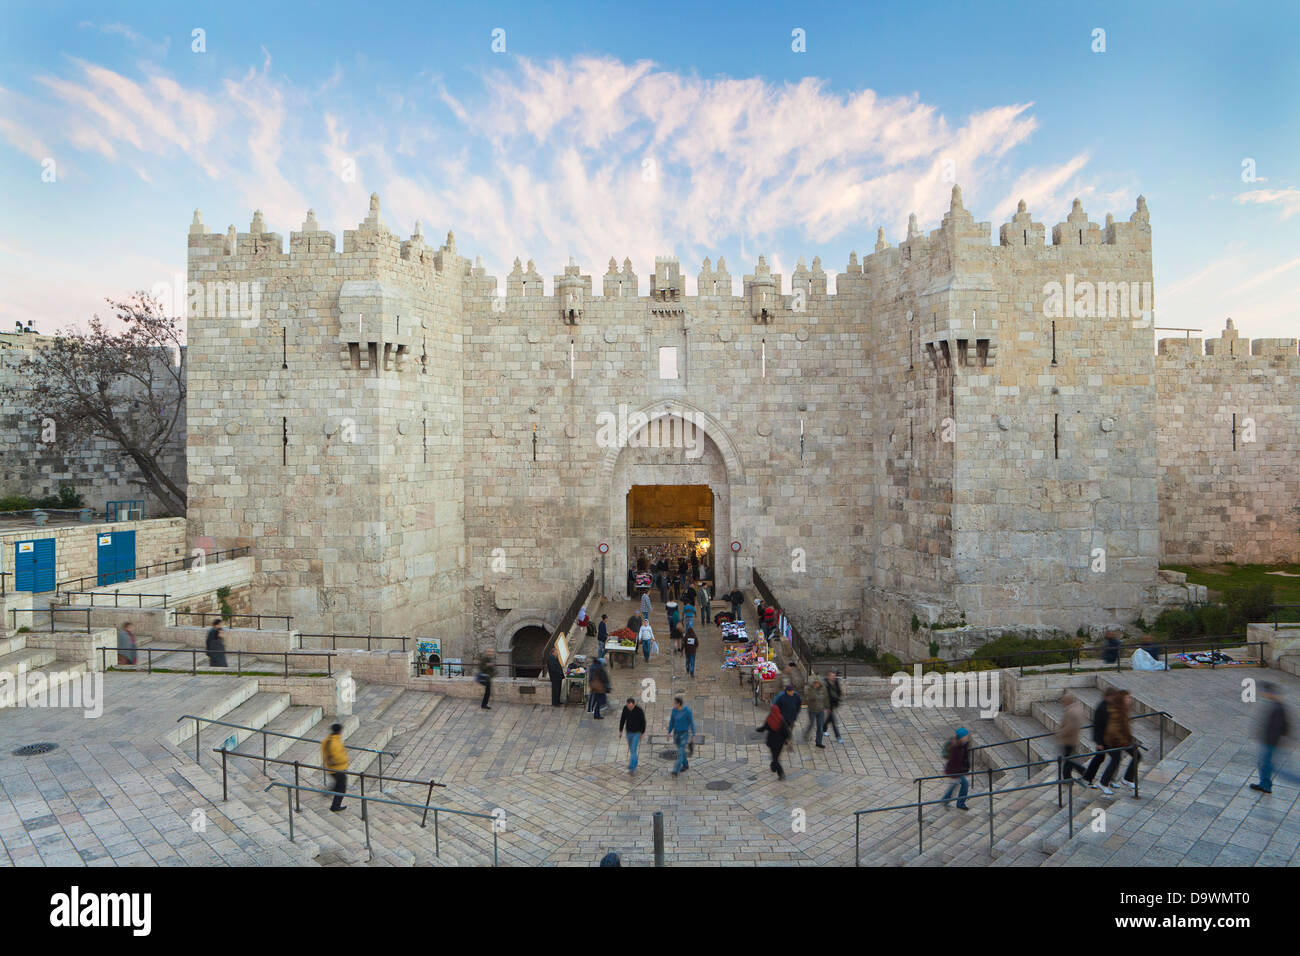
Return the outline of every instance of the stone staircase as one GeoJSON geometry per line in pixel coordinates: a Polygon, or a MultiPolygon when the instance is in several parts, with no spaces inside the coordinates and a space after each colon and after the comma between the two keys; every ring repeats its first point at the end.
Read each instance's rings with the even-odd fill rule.
{"type": "MultiPolygon", "coordinates": [[[[324,718],[319,707],[294,707],[283,693],[250,692],[242,687],[204,715],[254,728],[241,730],[213,725],[205,726],[196,764],[193,746],[179,749],[193,735],[194,721],[183,721],[166,741],[175,748],[176,769],[211,806],[210,814],[225,818],[267,846],[294,845],[303,859],[316,865],[459,866],[493,864],[491,822],[441,813],[435,849],[434,816],[430,812],[426,827],[420,827],[421,810],[371,802],[368,809],[371,853],[366,849],[366,831],[357,794],[360,779],[350,776],[346,810],[335,814],[328,810],[330,795],[301,792],[301,809],[293,811],[295,844],[288,844],[288,791],[282,788],[266,789],[272,781],[293,783],[294,767],[268,763],[263,774],[261,729],[314,738],[302,741],[267,736],[266,756],[320,766],[319,742],[335,718],[324,718]],[[236,752],[250,757],[226,756],[228,800],[222,803],[220,756],[211,751],[232,734],[237,740],[236,752]]],[[[376,685],[360,685],[356,707],[367,714],[364,721],[357,713],[342,720],[346,744],[371,750],[349,750],[350,771],[377,770],[378,754],[372,750],[387,749],[396,727],[382,718],[390,715],[407,734],[418,728],[442,699],[435,695],[376,685]]],[[[374,781],[366,781],[366,794],[423,805],[429,793],[424,785],[388,783],[381,795],[374,781]]],[[[434,789],[433,804],[483,813],[482,799],[458,787],[434,789]]],[[[329,789],[320,771],[302,770],[298,779],[301,786],[329,789]]],[[[385,773],[392,773],[390,760],[384,759],[385,773]]]]}
{"type": "MultiPolygon", "coordinates": [[[[1057,780],[1058,747],[1052,735],[978,751],[977,770],[967,801],[970,811],[935,806],[922,808],[923,853],[917,854],[918,837],[915,811],[893,811],[879,816],[890,818],[891,827],[872,826],[870,839],[864,835],[862,865],[915,865],[1044,866],[1069,839],[1069,794],[1062,791],[1063,807],[1058,807],[1058,787],[1046,786],[994,798],[994,833],[991,851],[988,822],[988,775],[983,768],[993,767],[993,789],[1000,790],[1057,780]],[[1038,759],[1054,761],[1042,767],[1007,769],[1038,759]]],[[[1161,786],[1170,776],[1157,766],[1161,758],[1160,725],[1165,725],[1164,751],[1166,755],[1187,736],[1187,731],[1167,718],[1147,718],[1132,721],[1134,736],[1145,749],[1140,769],[1139,790],[1161,786]]],[[[1116,783],[1114,797],[1074,784],[1073,789],[1074,825],[1076,834],[1093,820],[1095,808],[1104,808],[1113,825],[1129,817],[1140,803],[1126,787],[1116,783]]],[[[1009,740],[1056,732],[1064,709],[1058,701],[1032,703],[1029,716],[998,712],[994,722],[1009,740]]],[[[1089,723],[1104,694],[1099,687],[1071,689],[1087,711],[1089,723]]],[[[949,784],[945,779],[924,782],[923,800],[938,800],[949,784]]],[[[1135,695],[1133,714],[1153,711],[1135,695]]],[[[907,796],[893,802],[902,803],[915,799],[915,784],[907,796]]],[[[1091,758],[1086,755],[1075,758],[1086,765],[1091,758]]]]}
{"type": "MultiPolygon", "coordinates": [[[[45,694],[57,694],[61,684],[81,678],[89,670],[84,662],[58,661],[56,649],[28,647],[26,633],[13,633],[10,637],[0,638],[0,673],[17,676],[21,668],[31,679],[35,675],[44,676],[45,694]]],[[[7,706],[16,706],[19,702],[15,697],[7,706]]],[[[6,702],[0,701],[0,707],[6,706],[6,702]]]]}

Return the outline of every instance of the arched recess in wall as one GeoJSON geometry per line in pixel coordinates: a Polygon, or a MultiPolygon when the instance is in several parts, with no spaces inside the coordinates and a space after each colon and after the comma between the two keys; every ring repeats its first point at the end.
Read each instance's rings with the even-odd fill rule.
{"type": "Polygon", "coordinates": [[[672,455],[655,456],[646,449],[629,446],[610,448],[606,453],[599,473],[602,486],[608,489],[609,514],[606,537],[611,546],[607,591],[614,599],[625,594],[628,553],[627,497],[632,487],[638,485],[708,485],[713,493],[714,557],[718,588],[732,584],[730,554],[726,548],[738,530],[732,512],[732,489],[744,486],[743,466],[738,450],[726,430],[717,419],[688,402],[673,399],[654,402],[628,412],[628,421],[639,413],[652,420],[671,424],[674,429],[693,425],[702,431],[703,450],[697,461],[674,460],[672,455]]]}

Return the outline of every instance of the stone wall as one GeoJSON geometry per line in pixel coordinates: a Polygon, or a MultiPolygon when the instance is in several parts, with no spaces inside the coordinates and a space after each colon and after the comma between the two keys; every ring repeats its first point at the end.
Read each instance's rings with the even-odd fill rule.
{"type": "Polygon", "coordinates": [[[852,253],[832,296],[821,261],[796,266],[786,290],[762,257],[736,290],[724,261],[702,263],[696,297],[687,297],[677,259],[657,258],[646,297],[630,262],[611,260],[596,296],[593,278],[572,262],[546,291],[535,265],[517,262],[503,284],[457,253],[453,235],[435,252],[419,231],[401,241],[381,223],[377,196],[364,223],[344,233],[342,251],[310,214],[287,248],[256,213],[249,233],[208,233],[197,215],[189,237],[191,282],[262,282],[264,313],[253,320],[200,316],[190,326],[190,531],[221,546],[254,545],[265,610],[291,614],[304,630],[444,637],[444,654],[466,658],[501,639],[502,626],[552,619],[565,607],[606,540],[609,590],[621,592],[627,565],[627,492],[639,484],[710,486],[719,590],[750,585],[758,568],[811,642],[828,647],[863,642],[902,651],[912,642],[911,618],[1067,631],[1134,619],[1155,589],[1159,541],[1156,446],[1149,440],[1157,390],[1151,310],[1151,229],[1144,199],[1126,221],[1091,222],[1078,202],[1051,234],[1022,207],[990,244],[991,225],[974,221],[956,188],[941,227],[924,235],[914,220],[897,247],[879,233],[871,255],[852,253]],[[742,545],[733,579],[731,540],[742,545]]]}
{"type": "MultiPolygon", "coordinates": [[[[55,539],[56,582],[61,583],[87,577],[83,590],[95,588],[98,569],[98,535],[119,531],[136,531],[136,567],[180,559],[189,556],[186,547],[186,522],[184,518],[163,518],[109,523],[78,524],[59,527],[31,527],[0,532],[0,568],[12,572],[16,544],[21,541],[55,539]]],[[[10,576],[6,586],[12,586],[14,580],[10,576]]]]}
{"type": "Polygon", "coordinates": [[[1158,378],[1157,437],[1160,508],[1161,557],[1166,563],[1201,564],[1228,561],[1243,563],[1300,562],[1300,517],[1289,512],[1300,503],[1300,353],[1296,339],[1242,340],[1230,321],[1217,339],[1196,339],[1161,339],[1155,364],[1158,378]]]}

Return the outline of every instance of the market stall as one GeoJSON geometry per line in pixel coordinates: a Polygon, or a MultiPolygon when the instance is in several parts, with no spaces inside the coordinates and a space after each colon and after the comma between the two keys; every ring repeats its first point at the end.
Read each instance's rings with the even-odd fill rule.
{"type": "Polygon", "coordinates": [[[606,655],[612,666],[628,667],[635,668],[637,641],[635,633],[628,628],[621,628],[609,634],[605,647],[606,655]]]}
{"type": "Polygon", "coordinates": [[[586,658],[578,654],[568,665],[562,685],[562,700],[569,703],[583,703],[587,696],[587,671],[586,658]]]}

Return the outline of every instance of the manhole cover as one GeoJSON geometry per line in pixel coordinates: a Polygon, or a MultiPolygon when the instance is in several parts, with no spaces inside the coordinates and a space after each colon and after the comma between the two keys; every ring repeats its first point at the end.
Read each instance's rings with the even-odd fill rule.
{"type": "Polygon", "coordinates": [[[31,756],[45,754],[57,749],[59,744],[50,742],[41,742],[23,746],[12,752],[14,756],[31,756]]]}
{"type": "Polygon", "coordinates": [[[722,781],[711,781],[705,785],[707,790],[721,791],[731,789],[733,785],[730,781],[720,780],[722,781]]]}
{"type": "Polygon", "coordinates": [[[659,752],[659,756],[663,759],[668,760],[675,760],[677,755],[675,750],[665,750],[659,752]]]}

